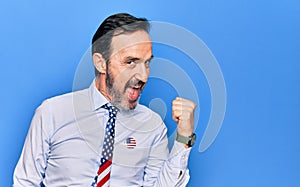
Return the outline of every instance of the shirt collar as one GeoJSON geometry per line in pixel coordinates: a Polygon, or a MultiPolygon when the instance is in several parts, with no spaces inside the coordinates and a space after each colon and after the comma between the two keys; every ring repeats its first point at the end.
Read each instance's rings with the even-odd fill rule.
{"type": "Polygon", "coordinates": [[[95,80],[96,79],[94,79],[89,88],[89,89],[91,96],[93,110],[98,110],[100,107],[109,102],[99,91],[96,87],[95,80]]]}

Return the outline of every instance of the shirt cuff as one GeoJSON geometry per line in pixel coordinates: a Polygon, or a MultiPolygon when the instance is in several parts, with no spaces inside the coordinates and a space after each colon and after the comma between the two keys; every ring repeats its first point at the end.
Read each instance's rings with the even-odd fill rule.
{"type": "Polygon", "coordinates": [[[191,148],[185,148],[185,144],[181,143],[177,141],[174,141],[174,144],[172,149],[170,153],[170,161],[172,165],[176,168],[183,170],[187,169],[189,155],[191,150],[191,148]]]}

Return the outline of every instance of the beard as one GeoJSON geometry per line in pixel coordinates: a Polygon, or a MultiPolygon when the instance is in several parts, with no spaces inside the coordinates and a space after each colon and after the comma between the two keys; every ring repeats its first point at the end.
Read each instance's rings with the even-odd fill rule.
{"type": "Polygon", "coordinates": [[[106,82],[107,90],[112,99],[111,102],[112,104],[121,110],[122,110],[125,112],[127,112],[134,109],[137,105],[138,101],[138,99],[134,100],[129,100],[126,96],[126,90],[133,87],[135,85],[140,85],[140,88],[139,93],[142,91],[143,87],[145,84],[146,83],[135,78],[133,78],[127,81],[127,82],[125,85],[123,90],[118,90],[116,86],[114,86],[115,80],[113,76],[112,75],[112,71],[111,73],[110,68],[107,68],[106,73],[106,82]]]}

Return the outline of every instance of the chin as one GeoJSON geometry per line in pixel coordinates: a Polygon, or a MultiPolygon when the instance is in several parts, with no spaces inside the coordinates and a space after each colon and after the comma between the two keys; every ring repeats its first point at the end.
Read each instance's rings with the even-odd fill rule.
{"type": "Polygon", "coordinates": [[[135,109],[137,105],[137,101],[133,102],[135,103],[129,103],[131,102],[126,103],[125,107],[124,108],[124,104],[122,108],[125,110],[129,111],[130,110],[134,110],[135,109]]]}
{"type": "Polygon", "coordinates": [[[114,106],[115,106],[121,110],[127,112],[128,112],[135,109],[138,103],[138,101],[132,102],[131,102],[125,101],[127,102],[123,102],[119,103],[121,102],[116,103],[112,102],[114,106]]]}
{"type": "Polygon", "coordinates": [[[135,104],[129,104],[129,110],[132,110],[136,108],[137,104],[138,103],[133,103],[135,104]]]}

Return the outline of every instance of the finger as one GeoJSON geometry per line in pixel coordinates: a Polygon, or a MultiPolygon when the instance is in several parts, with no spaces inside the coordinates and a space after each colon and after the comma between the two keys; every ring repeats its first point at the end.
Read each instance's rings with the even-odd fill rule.
{"type": "Polygon", "coordinates": [[[173,120],[177,122],[179,121],[179,116],[175,114],[173,114],[172,117],[173,120]]]}
{"type": "Polygon", "coordinates": [[[181,113],[189,113],[193,112],[194,108],[194,107],[190,105],[186,105],[181,103],[175,103],[174,105],[173,103],[172,110],[173,114],[177,117],[179,117],[183,114],[181,113]]]}
{"type": "Polygon", "coordinates": [[[172,117],[174,121],[178,122],[180,118],[180,114],[181,115],[179,111],[178,110],[174,110],[172,113],[172,117]]]}
{"type": "Polygon", "coordinates": [[[179,119],[182,114],[182,107],[180,106],[173,105],[172,108],[172,116],[173,120],[177,121],[177,123],[179,119]]]}
{"type": "Polygon", "coordinates": [[[172,116],[175,121],[175,119],[178,120],[182,120],[189,119],[192,113],[193,113],[193,109],[191,108],[190,108],[174,107],[173,110],[173,116],[172,116]]]}
{"type": "Polygon", "coordinates": [[[195,108],[197,105],[197,104],[190,100],[179,97],[175,97],[177,98],[173,100],[172,104],[176,105],[179,104],[183,105],[184,106],[191,106],[195,108]]]}
{"type": "Polygon", "coordinates": [[[176,101],[180,101],[185,102],[186,101],[190,101],[190,100],[180,97],[176,97],[175,99],[176,101]]]}
{"type": "Polygon", "coordinates": [[[172,110],[180,111],[182,114],[182,112],[186,112],[190,113],[194,111],[194,107],[190,105],[175,104],[172,106],[172,110]]]}

